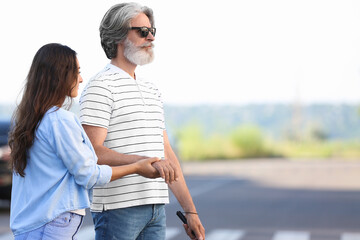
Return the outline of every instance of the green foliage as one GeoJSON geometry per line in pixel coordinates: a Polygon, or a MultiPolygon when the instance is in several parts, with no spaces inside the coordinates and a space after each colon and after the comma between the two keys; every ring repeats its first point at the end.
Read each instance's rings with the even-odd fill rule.
{"type": "Polygon", "coordinates": [[[274,152],[269,150],[260,129],[255,126],[241,126],[229,134],[220,135],[218,134],[213,134],[205,137],[203,129],[199,123],[191,123],[177,131],[178,149],[180,157],[184,160],[200,160],[225,159],[246,158],[275,156],[274,152]]]}
{"type": "Polygon", "coordinates": [[[179,142],[178,147],[179,153],[182,159],[202,159],[204,150],[203,147],[203,142],[204,140],[203,133],[202,129],[200,125],[196,123],[193,123],[188,125],[184,127],[179,131],[178,130],[177,137],[179,142]]]}
{"type": "Polygon", "coordinates": [[[276,144],[278,149],[282,152],[284,157],[289,158],[330,158],[353,159],[358,159],[360,156],[360,141],[354,141],[348,140],[350,141],[308,141],[296,142],[292,141],[278,142],[276,144]]]}
{"type": "Polygon", "coordinates": [[[167,125],[175,126],[177,128],[181,128],[193,121],[200,123],[206,136],[216,132],[223,134],[229,133],[239,126],[250,123],[259,127],[266,136],[278,141],[285,137],[286,132],[289,134],[288,139],[297,140],[303,140],[297,135],[301,135],[306,131],[313,131],[313,133],[308,133],[314,137],[327,140],[339,140],[360,139],[360,114],[359,105],[337,104],[317,104],[305,105],[283,104],[250,104],[248,105],[205,105],[183,106],[173,106],[165,105],[165,117],[167,125]]]}
{"type": "Polygon", "coordinates": [[[276,141],[268,139],[266,137],[259,127],[252,125],[240,125],[231,132],[222,134],[213,134],[205,135],[203,127],[199,122],[193,122],[186,125],[177,131],[176,138],[178,154],[182,160],[201,160],[224,159],[259,158],[279,157],[292,158],[333,158],[354,159],[360,157],[360,141],[334,141],[326,140],[325,134],[317,128],[313,128],[308,131],[304,131],[301,140],[278,140],[276,141]]]}
{"type": "Polygon", "coordinates": [[[250,125],[246,125],[238,127],[231,133],[231,138],[233,143],[241,152],[242,157],[261,157],[265,155],[266,151],[264,140],[264,138],[262,134],[260,129],[258,127],[250,125]]]}

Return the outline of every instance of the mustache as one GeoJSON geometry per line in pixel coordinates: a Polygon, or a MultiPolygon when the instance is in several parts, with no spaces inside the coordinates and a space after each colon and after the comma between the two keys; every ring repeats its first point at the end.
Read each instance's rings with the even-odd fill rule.
{"type": "Polygon", "coordinates": [[[146,42],[148,43],[145,43],[139,46],[140,48],[149,47],[154,48],[155,47],[153,43],[149,42],[146,42]]]}

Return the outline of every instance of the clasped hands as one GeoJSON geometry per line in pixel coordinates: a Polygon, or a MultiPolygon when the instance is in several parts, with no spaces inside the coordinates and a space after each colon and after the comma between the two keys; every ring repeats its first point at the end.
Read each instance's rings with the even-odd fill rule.
{"type": "Polygon", "coordinates": [[[168,159],[153,158],[149,158],[147,159],[143,159],[137,162],[140,166],[139,174],[145,177],[152,178],[156,178],[160,177],[164,179],[167,184],[171,184],[176,181],[177,181],[180,175],[179,171],[181,170],[173,163],[168,159]]]}

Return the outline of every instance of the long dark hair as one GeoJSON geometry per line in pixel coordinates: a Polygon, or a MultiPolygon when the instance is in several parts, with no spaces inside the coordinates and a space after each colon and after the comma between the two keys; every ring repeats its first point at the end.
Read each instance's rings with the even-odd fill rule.
{"type": "Polygon", "coordinates": [[[78,75],[78,65],[75,51],[68,47],[57,43],[51,43],[40,48],[35,55],[27,77],[22,99],[14,113],[12,120],[12,129],[9,135],[9,145],[11,149],[11,166],[13,171],[23,177],[25,176],[25,170],[27,163],[27,155],[28,151],[33,144],[35,137],[35,132],[41,121],[45,113],[53,106],[61,106],[64,102],[67,96],[71,96],[71,92],[78,75]]]}

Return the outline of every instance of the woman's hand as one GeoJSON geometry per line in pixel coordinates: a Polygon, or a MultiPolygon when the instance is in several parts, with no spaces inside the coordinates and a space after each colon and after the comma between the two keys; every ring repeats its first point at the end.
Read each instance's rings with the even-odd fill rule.
{"type": "Polygon", "coordinates": [[[152,166],[152,164],[161,160],[160,158],[156,157],[151,157],[153,158],[148,158],[140,160],[135,163],[137,169],[136,172],[138,174],[148,178],[156,178],[160,177],[160,175],[158,171],[152,166]]]}

